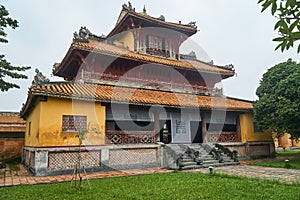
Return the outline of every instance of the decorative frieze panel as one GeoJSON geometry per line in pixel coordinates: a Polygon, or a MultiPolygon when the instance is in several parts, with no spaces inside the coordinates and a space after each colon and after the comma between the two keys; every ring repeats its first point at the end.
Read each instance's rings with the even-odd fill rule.
{"type": "Polygon", "coordinates": [[[119,131],[107,131],[106,134],[106,144],[114,144],[118,145],[127,144],[154,144],[155,142],[155,136],[153,131],[125,131],[127,132],[119,131]]]}
{"type": "Polygon", "coordinates": [[[101,151],[99,150],[97,151],[85,151],[80,153],[76,151],[77,152],[49,152],[48,159],[49,159],[48,164],[48,170],[50,171],[61,170],[74,169],[74,168],[77,163],[79,159],[79,155],[81,158],[81,166],[83,166],[86,168],[100,167],[101,163],[101,151]]]}
{"type": "Polygon", "coordinates": [[[241,141],[239,136],[237,132],[208,132],[207,136],[208,138],[208,142],[211,143],[215,143],[222,142],[220,143],[233,142],[239,142],[241,141]]]}
{"type": "Polygon", "coordinates": [[[116,150],[110,150],[109,153],[109,165],[111,166],[115,166],[134,165],[141,165],[155,163],[157,162],[157,149],[118,149],[116,150]]]}

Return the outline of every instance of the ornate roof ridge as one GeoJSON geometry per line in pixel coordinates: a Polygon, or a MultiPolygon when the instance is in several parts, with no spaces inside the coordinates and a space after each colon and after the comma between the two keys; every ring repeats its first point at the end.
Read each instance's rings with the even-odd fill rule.
{"type": "Polygon", "coordinates": [[[175,26],[176,27],[186,29],[195,31],[196,30],[197,30],[196,22],[191,22],[187,24],[181,24],[181,21],[178,22],[180,23],[169,22],[165,21],[165,17],[162,15],[159,17],[158,18],[154,17],[151,16],[146,13],[146,9],[144,5],[143,12],[140,13],[135,11],[135,9],[129,1],[127,6],[127,4],[123,4],[122,7],[122,11],[125,11],[134,15],[157,22],[167,25],[175,26]]]}

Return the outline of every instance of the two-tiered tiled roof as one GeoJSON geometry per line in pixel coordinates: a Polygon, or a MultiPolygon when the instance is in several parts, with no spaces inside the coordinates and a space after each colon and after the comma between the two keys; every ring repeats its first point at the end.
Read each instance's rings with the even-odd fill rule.
{"type": "MultiPolygon", "coordinates": [[[[220,66],[215,65],[194,59],[186,59],[180,58],[176,59],[150,55],[143,53],[132,51],[124,47],[114,45],[113,41],[108,37],[113,36],[123,30],[125,25],[130,21],[135,26],[133,20],[141,20],[144,24],[141,26],[150,27],[163,27],[168,29],[177,31],[181,34],[185,34],[189,37],[198,31],[193,21],[187,25],[173,23],[165,21],[163,15],[159,18],[154,18],[146,14],[145,8],[143,13],[136,12],[129,2],[129,5],[123,5],[123,9],[116,25],[107,37],[99,37],[93,34],[83,26],[80,33],[74,33],[74,39],[67,53],[60,64],[55,64],[53,70],[53,74],[65,78],[65,80],[74,81],[81,65],[91,52],[93,56],[99,56],[100,60],[106,56],[111,59],[121,59],[127,62],[134,62],[138,64],[148,64],[153,63],[159,65],[163,65],[178,69],[183,72],[190,71],[198,73],[212,75],[219,80],[233,76],[236,73],[232,67],[220,66]]],[[[166,107],[181,107],[207,109],[216,109],[240,111],[252,111],[252,102],[222,97],[202,95],[195,93],[161,90],[145,88],[137,88],[125,86],[118,86],[106,85],[106,83],[98,84],[86,83],[62,82],[60,83],[48,83],[40,85],[32,85],[29,92],[28,98],[21,112],[21,116],[26,118],[37,97],[43,96],[82,100],[124,104],[152,106],[153,105],[162,105],[166,107]]],[[[178,39],[182,42],[186,39],[178,39]]],[[[129,28],[137,28],[139,27],[126,27],[129,28]]]]}

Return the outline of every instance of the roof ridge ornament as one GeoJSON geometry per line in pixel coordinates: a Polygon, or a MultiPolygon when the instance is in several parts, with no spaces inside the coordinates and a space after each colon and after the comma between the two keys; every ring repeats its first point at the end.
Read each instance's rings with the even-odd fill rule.
{"type": "Polygon", "coordinates": [[[162,21],[165,21],[165,19],[164,15],[160,15],[160,17],[158,19],[162,21]]]}
{"type": "Polygon", "coordinates": [[[135,8],[133,8],[131,3],[132,2],[128,1],[128,6],[127,4],[123,4],[123,6],[122,4],[123,10],[131,11],[135,11],[135,8]]]}
{"type": "Polygon", "coordinates": [[[228,69],[234,71],[235,69],[234,70],[234,65],[232,64],[228,64],[222,67],[225,69],[228,69]]]}
{"type": "Polygon", "coordinates": [[[75,42],[83,42],[88,43],[88,40],[92,34],[84,25],[83,27],[81,27],[78,34],[77,34],[76,30],[74,33],[73,40],[75,42]]]}
{"type": "Polygon", "coordinates": [[[42,72],[38,71],[40,70],[36,68],[35,70],[36,74],[34,77],[34,80],[32,82],[33,85],[42,85],[46,83],[49,83],[50,81],[50,79],[43,75],[42,72]]]}
{"type": "Polygon", "coordinates": [[[196,23],[195,21],[192,21],[188,23],[187,26],[189,26],[193,28],[197,28],[196,23]]]}

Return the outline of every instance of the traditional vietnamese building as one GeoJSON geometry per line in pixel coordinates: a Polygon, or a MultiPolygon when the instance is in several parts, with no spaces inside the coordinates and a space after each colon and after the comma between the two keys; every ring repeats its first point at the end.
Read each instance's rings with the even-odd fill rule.
{"type": "Polygon", "coordinates": [[[83,26],[78,33],[74,33],[73,41],[61,63],[54,64],[53,75],[65,78],[65,82],[48,82],[37,70],[37,75],[33,84],[30,88],[27,100],[21,111],[21,115],[26,121],[26,129],[24,153],[24,163],[36,175],[54,174],[72,171],[76,162],[77,156],[80,148],[85,168],[92,170],[101,170],[150,167],[156,166],[163,167],[170,167],[178,165],[178,156],[175,151],[190,149],[193,143],[197,148],[203,144],[211,145],[218,143],[238,152],[239,157],[244,158],[263,156],[269,156],[275,153],[271,135],[267,133],[255,133],[252,109],[252,102],[248,101],[225,97],[221,88],[217,88],[216,84],[235,75],[235,71],[232,65],[220,66],[198,60],[195,52],[185,55],[179,53],[180,45],[198,31],[194,21],[187,24],[167,22],[164,16],[155,18],[148,15],[145,8],[142,12],[136,12],[130,3],[122,6],[122,10],[115,26],[107,36],[97,36],[83,26]],[[79,142],[78,133],[85,133],[82,147],[79,142]]]}

